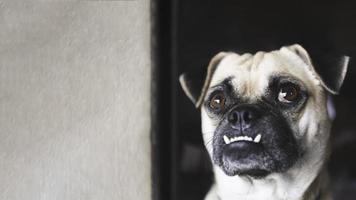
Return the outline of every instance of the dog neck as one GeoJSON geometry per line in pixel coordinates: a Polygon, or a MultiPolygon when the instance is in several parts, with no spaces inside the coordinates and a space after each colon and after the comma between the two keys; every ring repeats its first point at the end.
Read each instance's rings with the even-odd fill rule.
{"type": "Polygon", "coordinates": [[[318,176],[312,183],[306,192],[305,192],[303,200],[330,200],[331,198],[331,193],[329,187],[329,178],[325,168],[324,168],[318,176]]]}
{"type": "Polygon", "coordinates": [[[325,170],[322,169],[322,163],[319,165],[315,164],[313,168],[305,169],[292,169],[285,173],[277,173],[269,175],[262,179],[255,179],[245,176],[227,176],[219,167],[214,167],[216,183],[214,190],[216,190],[217,199],[226,200],[234,200],[238,199],[251,200],[261,199],[268,200],[315,200],[326,199],[327,193],[323,192],[327,186],[326,175],[325,170]]]}

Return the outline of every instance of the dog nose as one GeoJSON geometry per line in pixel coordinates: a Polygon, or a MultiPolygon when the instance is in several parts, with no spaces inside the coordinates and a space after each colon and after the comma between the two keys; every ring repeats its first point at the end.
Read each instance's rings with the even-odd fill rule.
{"type": "Polygon", "coordinates": [[[240,129],[242,130],[250,127],[253,122],[257,119],[258,119],[260,115],[255,107],[244,106],[242,107],[237,107],[230,111],[230,112],[228,115],[228,120],[232,127],[236,129],[240,129]]]}

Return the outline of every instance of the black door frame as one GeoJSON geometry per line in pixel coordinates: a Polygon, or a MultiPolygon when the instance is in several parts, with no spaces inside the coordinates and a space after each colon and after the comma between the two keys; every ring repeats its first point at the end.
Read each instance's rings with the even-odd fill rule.
{"type": "Polygon", "coordinates": [[[176,112],[175,108],[176,102],[175,95],[178,82],[177,75],[176,43],[177,15],[177,0],[151,0],[151,52],[152,64],[151,107],[151,136],[152,154],[151,158],[152,162],[152,200],[175,200],[177,195],[176,186],[177,182],[176,171],[176,154],[177,156],[176,147],[176,112]]]}

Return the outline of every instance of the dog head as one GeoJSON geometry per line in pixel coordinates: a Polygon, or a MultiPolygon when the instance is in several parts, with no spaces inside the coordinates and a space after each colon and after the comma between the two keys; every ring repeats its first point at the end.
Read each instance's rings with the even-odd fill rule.
{"type": "Polygon", "coordinates": [[[203,138],[214,165],[220,167],[228,176],[241,175],[246,175],[257,178],[264,177],[272,173],[283,173],[308,157],[321,162],[325,158],[329,135],[330,125],[327,108],[327,98],[329,94],[337,94],[345,77],[349,58],[344,56],[337,59],[330,59],[327,66],[320,66],[320,69],[328,69],[332,74],[318,70],[305,49],[299,45],[291,45],[272,52],[258,52],[254,55],[248,54],[241,55],[229,52],[222,52],[213,57],[205,73],[199,73],[194,75],[186,74],[181,75],[180,80],[182,86],[188,97],[192,100],[196,107],[201,109],[203,138]]]}

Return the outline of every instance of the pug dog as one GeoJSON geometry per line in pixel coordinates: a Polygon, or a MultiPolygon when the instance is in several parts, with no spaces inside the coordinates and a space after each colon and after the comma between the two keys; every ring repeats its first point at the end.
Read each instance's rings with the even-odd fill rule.
{"type": "Polygon", "coordinates": [[[207,200],[323,200],[332,198],[328,186],[328,179],[325,168],[329,153],[329,140],[331,124],[330,110],[328,104],[330,95],[338,94],[346,73],[349,60],[347,56],[334,57],[325,62],[313,62],[309,54],[301,45],[286,46],[274,51],[240,54],[229,52],[221,52],[214,56],[210,62],[205,72],[195,74],[181,74],[180,79],[181,85],[186,94],[201,111],[202,129],[202,134],[205,145],[212,161],[215,181],[205,198],[207,200]],[[322,63],[328,66],[318,66],[322,63]]]}

